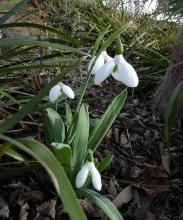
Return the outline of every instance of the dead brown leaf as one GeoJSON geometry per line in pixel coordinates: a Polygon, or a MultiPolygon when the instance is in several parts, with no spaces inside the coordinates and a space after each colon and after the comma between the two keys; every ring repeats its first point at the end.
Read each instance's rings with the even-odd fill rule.
{"type": "Polygon", "coordinates": [[[120,207],[124,204],[129,202],[133,197],[133,193],[132,186],[131,184],[130,186],[128,186],[123,190],[119,193],[113,201],[113,202],[116,206],[117,207],[119,208],[120,207]]]}

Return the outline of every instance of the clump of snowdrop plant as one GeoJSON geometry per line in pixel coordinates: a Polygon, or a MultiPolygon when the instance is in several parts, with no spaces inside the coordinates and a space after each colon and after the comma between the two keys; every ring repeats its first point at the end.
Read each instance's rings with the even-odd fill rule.
{"type": "MultiPolygon", "coordinates": [[[[121,110],[127,96],[127,89],[125,89],[118,95],[115,98],[108,107],[104,113],[97,121],[94,128],[91,129],[91,124],[89,116],[88,104],[81,103],[87,86],[87,83],[90,75],[89,74],[80,96],[76,109],[71,109],[68,103],[65,103],[65,113],[63,119],[57,111],[57,105],[55,110],[51,108],[46,109],[45,124],[48,134],[46,137],[52,152],[65,171],[66,175],[79,197],[86,197],[103,209],[110,219],[122,219],[120,214],[113,204],[106,198],[97,193],[97,191],[101,191],[102,187],[101,172],[107,168],[111,162],[113,157],[112,155],[108,155],[99,162],[95,163],[94,161],[93,154],[100,145],[108,130],[121,110]],[[88,189],[91,183],[94,187],[95,191],[88,189]]],[[[103,50],[98,57],[94,56],[90,62],[88,67],[88,71],[92,75],[94,75],[94,83],[97,85],[101,84],[109,75],[129,87],[137,87],[139,82],[137,74],[134,68],[127,62],[123,56],[123,50],[121,42],[118,41],[114,58],[113,58],[107,54],[106,50],[103,50]]],[[[67,85],[62,82],[59,82],[49,90],[49,98],[50,102],[56,102],[60,96],[64,94],[69,98],[74,99],[75,95],[72,89],[67,85]]]]}
{"type": "Polygon", "coordinates": [[[64,94],[68,97],[72,99],[74,99],[75,95],[72,89],[68,86],[61,82],[60,81],[57,85],[53,86],[49,92],[49,98],[50,102],[54,102],[63,94],[64,94]]]}
{"type": "MultiPolygon", "coordinates": [[[[116,54],[114,58],[110,57],[107,53],[106,51],[101,52],[92,68],[91,73],[95,75],[94,80],[95,85],[99,85],[100,84],[110,75],[112,75],[114,79],[115,79],[125,84],[126,86],[131,87],[137,87],[139,82],[137,74],[135,70],[132,65],[127,62],[124,58],[123,53],[123,48],[121,43],[119,39],[117,45],[116,54]]],[[[95,57],[90,61],[89,68],[87,69],[90,69],[95,57]]]]}
{"type": "MultiPolygon", "coordinates": [[[[110,220],[123,220],[122,216],[111,201],[98,193],[102,188],[101,174],[110,164],[113,158],[112,154],[107,155],[99,161],[94,161],[93,154],[101,144],[109,129],[112,125],[118,115],[121,111],[127,97],[127,87],[115,97],[101,116],[91,124],[89,107],[88,103],[83,103],[83,97],[89,82],[90,74],[82,86],[79,98],[75,103],[70,106],[67,100],[62,103],[61,114],[57,113],[57,100],[61,95],[65,95],[71,99],[75,98],[74,91],[67,85],[60,81],[49,90],[49,101],[56,104],[55,110],[52,108],[45,109],[44,121],[45,131],[45,139],[43,143],[28,137],[15,140],[0,134],[2,140],[7,141],[4,143],[10,142],[12,146],[16,145],[18,149],[24,150],[42,164],[47,171],[55,187],[55,188],[72,220],[85,220],[87,219],[83,211],[77,198],[87,197],[93,203],[101,208],[110,220]],[[96,191],[89,189],[91,183],[96,191]],[[77,107],[75,104],[77,101],[77,107]]],[[[88,70],[94,77],[94,81],[96,85],[101,84],[110,74],[115,79],[123,83],[129,87],[136,87],[138,84],[138,77],[136,72],[132,66],[124,59],[122,49],[118,49],[113,59],[104,49],[99,56],[93,58],[89,65],[88,70]]],[[[123,32],[125,28],[121,28],[110,35],[103,43],[102,48],[107,47],[119,36],[119,31],[123,32]]],[[[33,104],[33,108],[41,100],[47,88],[32,100],[27,106],[33,104]]],[[[72,69],[63,67],[66,75],[72,69]]],[[[101,42],[97,40],[95,50],[99,47],[101,42]]],[[[26,106],[21,113],[23,117],[28,110],[24,111],[27,107],[26,106]]],[[[55,49],[55,47],[50,47],[49,50],[55,49]]],[[[0,29],[0,39],[2,36],[0,29]]],[[[59,81],[57,77],[54,81],[59,81]]],[[[15,115],[14,121],[17,120],[15,115]]],[[[77,50],[73,48],[75,52],[77,50]]],[[[129,23],[126,27],[131,24],[129,23]]]]}

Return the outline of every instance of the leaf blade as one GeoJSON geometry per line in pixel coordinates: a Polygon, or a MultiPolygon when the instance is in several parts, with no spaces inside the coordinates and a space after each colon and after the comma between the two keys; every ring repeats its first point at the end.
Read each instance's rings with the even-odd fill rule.
{"type": "Polygon", "coordinates": [[[50,150],[42,144],[32,139],[25,139],[27,138],[17,140],[13,139],[10,138],[4,135],[0,135],[0,139],[7,141],[18,147],[20,149],[26,152],[38,160],[47,171],[55,187],[58,194],[62,200],[65,207],[68,212],[69,215],[72,220],[87,220],[87,219],[79,203],[72,187],[65,173],[63,168],[59,163],[50,150]]]}

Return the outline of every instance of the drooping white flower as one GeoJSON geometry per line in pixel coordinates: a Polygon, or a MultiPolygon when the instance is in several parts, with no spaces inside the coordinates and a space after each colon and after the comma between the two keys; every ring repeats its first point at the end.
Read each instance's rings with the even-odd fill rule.
{"type": "Polygon", "coordinates": [[[96,168],[93,162],[89,162],[89,161],[85,163],[79,172],[76,178],[76,186],[77,188],[81,188],[85,183],[87,179],[89,173],[91,173],[92,177],[92,181],[94,188],[98,191],[100,191],[102,187],[101,176],[99,172],[96,168]]]}
{"type": "Polygon", "coordinates": [[[75,95],[72,89],[68,86],[61,82],[58,83],[58,84],[51,88],[51,90],[49,92],[49,99],[51,102],[55,102],[59,97],[60,96],[63,94],[64,94],[70,98],[73,99],[75,95]]]}
{"type": "Polygon", "coordinates": [[[120,55],[115,55],[114,59],[109,62],[105,63],[101,68],[96,71],[94,81],[96,85],[98,85],[102,83],[111,73],[113,77],[113,78],[124,83],[126,86],[131,87],[137,87],[139,82],[137,74],[133,67],[125,60],[122,54],[118,54],[120,55]]]}
{"type": "Polygon", "coordinates": [[[61,89],[59,85],[54,85],[56,86],[52,87],[49,93],[49,99],[51,102],[55,102],[61,94],[61,89]]]}
{"type": "Polygon", "coordinates": [[[109,62],[114,59],[108,55],[106,51],[102,51],[95,62],[94,66],[93,64],[94,60],[95,60],[96,56],[93,57],[90,62],[88,68],[88,72],[89,72],[92,65],[93,65],[93,67],[91,73],[91,74],[95,74],[104,64],[109,62]]]}

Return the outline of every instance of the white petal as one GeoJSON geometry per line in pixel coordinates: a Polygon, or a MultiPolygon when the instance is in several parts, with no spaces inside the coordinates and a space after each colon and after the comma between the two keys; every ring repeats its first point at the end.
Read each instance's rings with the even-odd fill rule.
{"type": "Polygon", "coordinates": [[[104,56],[103,58],[102,54],[100,54],[95,63],[92,69],[91,74],[96,74],[96,73],[104,64],[104,56]]]}
{"type": "Polygon", "coordinates": [[[121,63],[126,62],[126,61],[123,56],[122,54],[118,54],[120,55],[115,55],[114,60],[115,64],[117,64],[121,63]]]}
{"type": "Polygon", "coordinates": [[[68,86],[62,83],[61,86],[62,92],[69,97],[69,98],[74,99],[75,95],[72,89],[68,86]]]}
{"type": "Polygon", "coordinates": [[[102,187],[101,176],[99,172],[96,168],[94,164],[95,163],[90,162],[90,166],[89,168],[92,175],[92,181],[94,188],[98,191],[100,191],[102,187]]]}
{"type": "Polygon", "coordinates": [[[126,86],[131,87],[137,87],[139,82],[137,74],[133,67],[127,62],[126,61],[122,63],[119,63],[118,66],[118,73],[116,73],[112,74],[114,78],[114,74],[119,74],[119,78],[121,82],[122,81],[126,86]]]}
{"type": "Polygon", "coordinates": [[[120,81],[121,81],[121,74],[120,76],[121,72],[120,74],[119,72],[119,68],[117,64],[117,68],[118,70],[116,72],[112,72],[112,75],[115,80],[120,81]]]}
{"type": "Polygon", "coordinates": [[[98,85],[102,83],[112,72],[112,70],[114,66],[114,62],[113,60],[111,61],[110,62],[105,64],[96,72],[94,80],[95,85],[98,85]]]}
{"type": "Polygon", "coordinates": [[[89,172],[89,167],[87,162],[81,169],[78,174],[76,178],[76,187],[78,188],[82,187],[85,183],[89,172]]]}
{"type": "Polygon", "coordinates": [[[49,92],[49,99],[51,102],[55,102],[61,94],[61,89],[59,85],[55,85],[54,88],[53,86],[49,92]]]}
{"type": "Polygon", "coordinates": [[[100,54],[102,54],[104,58],[104,63],[106,63],[112,61],[114,59],[112,57],[108,55],[106,51],[104,51],[100,54]]]}

